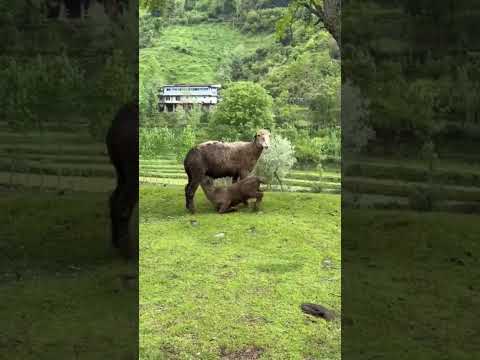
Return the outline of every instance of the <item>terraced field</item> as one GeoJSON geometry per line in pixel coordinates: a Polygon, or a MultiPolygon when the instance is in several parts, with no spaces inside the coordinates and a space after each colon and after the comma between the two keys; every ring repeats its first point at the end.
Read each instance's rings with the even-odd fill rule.
{"type": "MultiPolygon", "coordinates": [[[[323,192],[328,193],[339,193],[341,187],[339,171],[334,169],[329,169],[323,172],[321,179],[319,172],[312,170],[292,170],[285,179],[281,179],[285,190],[300,192],[311,192],[315,189],[319,189],[323,192]]],[[[166,155],[154,160],[140,160],[140,181],[143,183],[177,185],[185,185],[187,182],[187,177],[184,170],[183,165],[178,163],[173,156],[166,155]]],[[[273,185],[271,190],[280,190],[280,185],[273,185]]]]}
{"type": "Polygon", "coordinates": [[[101,192],[109,191],[113,188],[114,180],[114,171],[109,162],[104,144],[92,140],[85,125],[74,125],[70,130],[50,128],[44,131],[35,131],[20,133],[11,131],[4,123],[0,123],[0,186],[7,187],[21,187],[101,192]]]}
{"type": "MultiPolygon", "coordinates": [[[[360,206],[364,205],[376,207],[409,208],[409,197],[416,191],[424,192],[429,190],[428,180],[430,175],[422,163],[416,160],[365,158],[345,163],[343,175],[343,195],[348,202],[352,193],[356,199],[356,203],[360,206]]],[[[480,212],[480,163],[457,159],[443,159],[438,162],[433,175],[433,180],[436,202],[433,209],[442,211],[480,212]]]]}

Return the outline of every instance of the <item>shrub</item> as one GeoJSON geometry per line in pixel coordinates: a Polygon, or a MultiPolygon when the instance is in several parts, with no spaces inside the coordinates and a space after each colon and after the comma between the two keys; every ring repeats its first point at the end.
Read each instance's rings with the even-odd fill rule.
{"type": "Polygon", "coordinates": [[[255,169],[255,173],[259,176],[265,177],[268,184],[271,184],[275,182],[279,183],[283,190],[283,185],[281,179],[285,177],[297,160],[294,156],[294,151],[291,143],[286,139],[278,135],[272,135],[271,140],[271,144],[269,148],[263,152],[259,160],[255,169]]]}
{"type": "Polygon", "coordinates": [[[139,18],[139,48],[146,48],[151,46],[154,36],[158,34],[161,28],[161,20],[158,18],[150,15],[146,15],[139,18]]]}
{"type": "Polygon", "coordinates": [[[329,131],[326,136],[322,138],[320,145],[320,153],[322,158],[327,157],[341,157],[341,134],[340,129],[334,128],[329,131]]]}
{"type": "Polygon", "coordinates": [[[89,132],[96,140],[104,141],[108,129],[116,113],[120,107],[138,96],[137,87],[130,75],[132,72],[131,65],[122,50],[115,50],[112,55],[108,58],[100,75],[97,81],[95,95],[96,107],[94,113],[89,119],[89,132]]]}
{"type": "Polygon", "coordinates": [[[140,127],[140,157],[146,159],[153,158],[163,153],[170,149],[173,144],[175,138],[174,134],[170,129],[166,128],[150,128],[140,127]]]}
{"type": "Polygon", "coordinates": [[[369,113],[368,110],[368,104],[362,97],[359,89],[347,81],[342,87],[342,120],[343,142],[343,146],[348,153],[359,153],[365,148],[369,141],[375,137],[375,131],[367,124],[366,119],[369,113]]]}
{"type": "Polygon", "coordinates": [[[174,144],[175,155],[178,162],[182,162],[185,158],[186,155],[191,148],[195,145],[196,141],[196,135],[195,130],[192,126],[188,125],[183,129],[175,137],[173,142],[174,144]]]}
{"type": "Polygon", "coordinates": [[[254,33],[265,32],[271,32],[275,31],[276,26],[277,22],[281,19],[285,12],[284,9],[278,8],[270,8],[272,9],[250,10],[244,18],[242,30],[244,32],[254,33]]]}
{"type": "Polygon", "coordinates": [[[316,138],[311,139],[303,138],[298,140],[295,144],[295,155],[297,159],[299,164],[303,166],[313,166],[318,164],[320,160],[320,154],[318,150],[315,146],[316,138]]]}
{"type": "Polygon", "coordinates": [[[436,200],[436,195],[434,189],[430,187],[428,189],[416,187],[410,194],[408,198],[410,209],[417,211],[432,211],[434,204],[436,200]]]}

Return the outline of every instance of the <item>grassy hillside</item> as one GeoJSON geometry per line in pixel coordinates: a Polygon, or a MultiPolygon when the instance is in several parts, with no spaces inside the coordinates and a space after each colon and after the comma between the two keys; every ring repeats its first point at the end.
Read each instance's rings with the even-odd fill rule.
{"type": "Polygon", "coordinates": [[[188,26],[171,26],[164,28],[160,34],[154,38],[152,47],[141,49],[140,54],[140,76],[143,77],[142,83],[153,80],[159,84],[176,82],[211,83],[217,81],[217,75],[223,63],[227,62],[235,52],[240,52],[245,55],[252,53],[262,44],[271,40],[273,35],[263,35],[248,36],[241,33],[227,24],[201,24],[188,26]]]}

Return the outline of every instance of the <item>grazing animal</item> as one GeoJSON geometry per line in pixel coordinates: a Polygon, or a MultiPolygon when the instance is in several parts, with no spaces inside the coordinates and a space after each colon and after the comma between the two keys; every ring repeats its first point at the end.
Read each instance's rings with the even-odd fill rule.
{"type": "Polygon", "coordinates": [[[245,203],[248,204],[248,199],[255,198],[256,202],[254,204],[254,210],[257,210],[263,198],[263,193],[260,189],[260,184],[264,184],[265,180],[257,176],[249,176],[227,187],[215,187],[214,184],[213,179],[209,177],[205,177],[201,182],[201,186],[206,196],[219,213],[224,213],[236,211],[235,206],[241,203],[245,203]]]}
{"type": "Polygon", "coordinates": [[[211,141],[203,143],[193,148],[188,152],[184,161],[184,167],[188,177],[188,183],[185,188],[186,207],[191,213],[195,213],[194,198],[195,193],[203,179],[207,176],[216,179],[226,177],[232,177],[234,183],[239,179],[243,179],[248,176],[255,166],[263,150],[268,148],[270,144],[270,133],[266,130],[258,130],[252,142],[240,142],[226,143],[218,141],[211,141]]]}
{"type": "Polygon", "coordinates": [[[133,211],[138,204],[139,178],[138,146],[139,124],[139,113],[137,103],[130,103],[125,105],[119,110],[114,118],[106,137],[106,145],[110,159],[116,171],[117,185],[110,198],[110,210],[112,241],[114,247],[119,248],[122,255],[128,259],[138,258],[138,231],[132,231],[132,226],[138,225],[138,221],[136,222],[131,219],[133,211]]]}

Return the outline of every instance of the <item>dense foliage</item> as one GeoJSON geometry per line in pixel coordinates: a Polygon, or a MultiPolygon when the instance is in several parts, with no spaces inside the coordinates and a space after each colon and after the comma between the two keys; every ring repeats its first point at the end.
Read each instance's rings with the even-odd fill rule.
{"type": "Polygon", "coordinates": [[[136,9],[130,9],[113,20],[105,13],[103,5],[91,4],[91,16],[81,21],[58,21],[47,18],[44,2],[22,0],[11,3],[0,1],[0,20],[4,25],[1,31],[7,40],[1,43],[0,72],[3,80],[0,86],[1,115],[13,129],[41,128],[51,123],[67,127],[71,124],[88,122],[91,133],[96,139],[103,141],[105,132],[112,119],[114,113],[121,105],[138,97],[136,73],[137,65],[136,42],[136,9]]]}
{"type": "Polygon", "coordinates": [[[271,139],[271,145],[267,150],[263,152],[256,166],[255,171],[257,175],[264,177],[269,184],[278,183],[283,186],[282,181],[296,162],[292,145],[288,140],[278,135],[274,135],[271,139]]]}
{"type": "Polygon", "coordinates": [[[236,82],[222,93],[223,98],[217,107],[210,124],[212,135],[219,139],[230,140],[240,139],[245,141],[250,140],[258,129],[264,128],[271,129],[273,124],[272,104],[273,102],[269,94],[260,85],[249,82],[236,82]]]}
{"type": "Polygon", "coordinates": [[[454,138],[463,138],[462,144],[478,142],[480,131],[480,110],[479,103],[480,74],[478,66],[478,52],[468,50],[478,48],[473,32],[475,25],[474,15],[478,10],[468,7],[465,2],[449,2],[444,6],[434,1],[389,2],[377,0],[365,2],[355,1],[344,8],[342,62],[345,78],[360,89],[362,95],[368,102],[369,115],[367,121],[377,135],[372,142],[382,153],[401,146],[408,156],[418,154],[425,141],[434,141],[444,153],[455,147],[455,152],[461,152],[454,138]]]}

